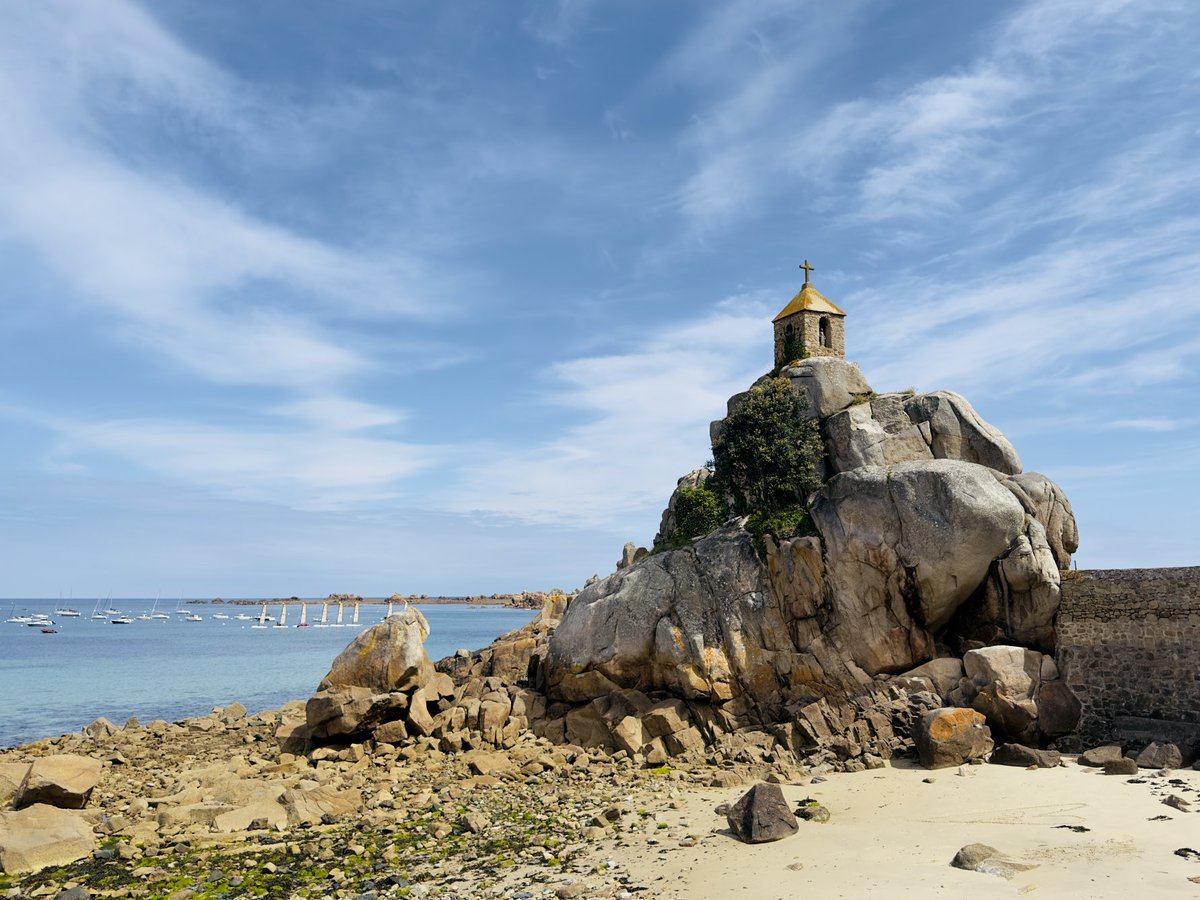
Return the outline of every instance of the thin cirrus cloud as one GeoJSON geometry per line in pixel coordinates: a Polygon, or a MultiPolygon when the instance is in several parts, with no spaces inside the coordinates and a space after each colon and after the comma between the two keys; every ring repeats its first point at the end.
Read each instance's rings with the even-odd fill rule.
{"type": "Polygon", "coordinates": [[[337,379],[371,365],[367,354],[353,352],[354,331],[346,328],[336,341],[320,334],[335,319],[428,315],[428,301],[395,285],[421,281],[421,264],[392,253],[387,264],[262,219],[199,182],[168,167],[163,154],[121,144],[140,129],[121,130],[122,114],[134,115],[140,125],[158,118],[183,130],[215,131],[217,139],[234,146],[255,128],[250,91],[228,74],[179,45],[142,10],[126,2],[99,6],[83,5],[65,29],[48,4],[22,8],[6,30],[5,48],[17,62],[0,77],[0,99],[6,112],[6,140],[0,144],[0,157],[9,176],[0,187],[0,206],[10,237],[25,243],[76,289],[79,297],[111,317],[112,331],[216,381],[302,386],[337,379]],[[270,305],[236,299],[250,289],[268,297],[270,305]],[[19,42],[44,43],[51,52],[21,52],[19,42]],[[254,353],[247,353],[246,341],[229,337],[258,333],[254,353]]]}

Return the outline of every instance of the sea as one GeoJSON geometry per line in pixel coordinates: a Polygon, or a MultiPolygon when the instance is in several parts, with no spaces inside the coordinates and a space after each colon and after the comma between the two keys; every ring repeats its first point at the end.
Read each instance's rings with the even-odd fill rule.
{"type": "MultiPolygon", "coordinates": [[[[58,600],[0,600],[0,748],[77,731],[101,715],[119,726],[134,715],[143,723],[157,718],[169,721],[206,714],[214,707],[240,701],[252,713],[310,696],[336,657],[358,633],[385,618],[387,605],[360,604],[356,626],[352,605],[343,606],[343,626],[318,627],[323,603],[308,602],[307,627],[299,629],[300,603],[288,604],[286,627],[258,627],[262,605],[179,603],[140,599],[100,601],[97,611],[112,609],[133,620],[130,624],[112,624],[113,615],[92,619],[94,600],[76,600],[68,607],[58,600]],[[47,613],[54,625],[34,627],[5,619],[47,613]],[[55,608],[73,608],[82,615],[68,618],[55,614],[55,608]],[[138,620],[152,611],[168,614],[166,619],[138,620]],[[184,612],[199,616],[199,621],[185,621],[184,612]],[[252,620],[235,620],[236,615],[252,615],[252,620]]],[[[478,649],[532,619],[535,610],[461,604],[413,604],[427,617],[431,632],[425,644],[428,656],[435,661],[460,649],[478,649]]],[[[267,604],[269,618],[282,618],[279,601],[267,604]]],[[[337,605],[329,605],[328,621],[336,623],[337,605]]]]}

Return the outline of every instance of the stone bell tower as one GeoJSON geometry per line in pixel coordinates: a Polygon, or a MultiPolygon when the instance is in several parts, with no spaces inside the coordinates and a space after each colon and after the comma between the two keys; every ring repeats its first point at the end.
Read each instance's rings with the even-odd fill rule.
{"type": "Polygon", "coordinates": [[[845,358],[844,325],[845,313],[816,290],[810,283],[809,274],[815,269],[806,260],[800,268],[805,269],[805,281],[800,291],[774,319],[774,360],[777,368],[798,359],[810,356],[833,356],[845,358]]]}

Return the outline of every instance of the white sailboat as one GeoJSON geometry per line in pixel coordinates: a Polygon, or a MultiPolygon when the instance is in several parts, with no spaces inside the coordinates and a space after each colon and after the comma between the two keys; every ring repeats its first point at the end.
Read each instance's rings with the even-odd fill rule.
{"type": "Polygon", "coordinates": [[[279,628],[287,628],[287,603],[281,603],[281,615],[279,620],[274,627],[279,628]]]}
{"type": "Polygon", "coordinates": [[[10,617],[4,621],[10,624],[27,624],[32,620],[32,616],[27,615],[16,616],[15,612],[15,602],[10,610],[10,617]]]}
{"type": "Polygon", "coordinates": [[[100,609],[101,601],[97,599],[93,612],[91,615],[91,619],[96,620],[102,620],[107,618],[107,614],[101,613],[100,609]]]}
{"type": "Polygon", "coordinates": [[[355,602],[353,610],[352,626],[357,627],[359,624],[359,604],[355,602]]]}
{"type": "Polygon", "coordinates": [[[69,605],[65,607],[61,605],[61,593],[59,607],[55,609],[54,614],[59,616],[72,618],[81,616],[80,612],[69,605]]]}
{"type": "Polygon", "coordinates": [[[389,600],[387,612],[385,618],[389,618],[393,615],[394,611],[394,600],[389,600]]]}
{"type": "Polygon", "coordinates": [[[301,618],[296,627],[299,628],[305,628],[309,627],[307,621],[307,603],[303,602],[301,609],[301,618]]]}
{"type": "Polygon", "coordinates": [[[328,627],[328,603],[324,602],[322,605],[322,612],[320,620],[314,627],[323,628],[328,627]]]}
{"type": "Polygon", "coordinates": [[[267,626],[268,617],[267,612],[267,604],[263,602],[261,613],[258,622],[250,627],[257,629],[265,629],[267,626]]]}
{"type": "Polygon", "coordinates": [[[344,612],[344,605],[339,602],[338,607],[337,617],[336,621],[332,627],[345,627],[345,624],[343,620],[344,612]]]}
{"type": "Polygon", "coordinates": [[[157,595],[149,615],[151,619],[160,620],[169,620],[170,618],[169,614],[157,611],[157,604],[159,601],[159,595],[157,595]]]}

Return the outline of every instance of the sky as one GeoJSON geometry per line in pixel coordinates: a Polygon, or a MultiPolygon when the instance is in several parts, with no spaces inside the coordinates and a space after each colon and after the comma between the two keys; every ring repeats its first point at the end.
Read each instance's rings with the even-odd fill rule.
{"type": "Polygon", "coordinates": [[[710,458],[707,423],[771,364],[771,319],[800,287],[807,257],[815,286],[848,313],[846,348],[876,390],[957,390],[1015,443],[1026,467],[1055,479],[1072,499],[1081,534],[1079,568],[1200,564],[1200,56],[1200,18],[1190,0],[1046,0],[993,4],[938,0],[823,0],[455,2],[213,3],[206,0],[41,0],[7,5],[0,34],[0,596],[322,596],[331,592],[460,594],[575,587],[612,569],[626,540],[648,545],[677,478],[710,458]]]}

